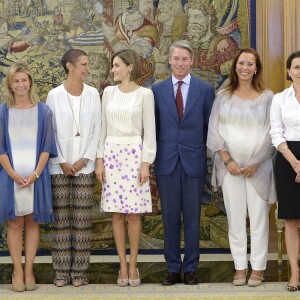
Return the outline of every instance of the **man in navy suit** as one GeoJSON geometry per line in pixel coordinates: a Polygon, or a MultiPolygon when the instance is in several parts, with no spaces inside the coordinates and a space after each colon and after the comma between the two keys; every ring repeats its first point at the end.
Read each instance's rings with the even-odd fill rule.
{"type": "Polygon", "coordinates": [[[188,284],[198,284],[195,274],[199,260],[199,232],[201,201],[207,168],[206,163],[206,144],[208,123],[214,96],[214,90],[212,86],[194,77],[190,73],[193,62],[193,50],[188,41],[182,40],[171,45],[169,51],[169,63],[172,69],[172,76],[166,80],[153,85],[152,89],[154,93],[157,133],[156,175],[161,204],[164,228],[164,253],[168,268],[168,273],[162,284],[169,285],[182,282],[181,270],[184,274],[183,283],[188,284]],[[185,254],[183,262],[181,261],[180,248],[181,224],[181,214],[184,222],[184,236],[185,254]]]}

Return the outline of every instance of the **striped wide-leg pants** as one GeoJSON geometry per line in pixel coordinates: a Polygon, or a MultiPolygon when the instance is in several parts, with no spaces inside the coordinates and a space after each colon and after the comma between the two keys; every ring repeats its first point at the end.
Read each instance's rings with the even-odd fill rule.
{"type": "Polygon", "coordinates": [[[52,185],[53,207],[54,216],[55,220],[52,226],[52,257],[53,267],[56,273],[54,283],[59,281],[65,283],[78,281],[84,284],[88,283],[86,272],[88,270],[91,248],[91,242],[92,232],[91,232],[93,196],[95,181],[95,172],[88,174],[81,174],[75,177],[70,177],[63,175],[52,175],[52,185]]]}

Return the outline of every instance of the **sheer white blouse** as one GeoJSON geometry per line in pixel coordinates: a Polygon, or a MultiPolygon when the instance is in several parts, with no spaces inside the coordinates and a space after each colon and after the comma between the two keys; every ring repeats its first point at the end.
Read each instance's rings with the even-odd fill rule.
{"type": "Polygon", "coordinates": [[[234,95],[230,96],[226,91],[222,90],[217,95],[213,105],[209,123],[207,146],[213,153],[214,164],[213,165],[212,184],[214,188],[220,187],[227,170],[217,150],[228,151],[232,157],[240,167],[243,167],[255,164],[259,164],[258,168],[250,180],[261,198],[271,203],[275,203],[275,195],[272,160],[272,154],[274,150],[272,147],[270,133],[270,119],[269,115],[271,102],[273,97],[273,93],[267,90],[255,99],[243,99],[234,95]]]}

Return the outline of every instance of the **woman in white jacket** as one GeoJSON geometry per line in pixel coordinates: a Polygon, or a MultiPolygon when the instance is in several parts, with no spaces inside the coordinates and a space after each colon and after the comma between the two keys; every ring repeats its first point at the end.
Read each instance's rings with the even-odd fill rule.
{"type": "Polygon", "coordinates": [[[52,176],[53,207],[55,221],[53,225],[52,244],[52,258],[55,271],[55,278],[54,283],[58,286],[63,286],[71,282],[75,286],[89,283],[85,272],[88,268],[91,248],[91,226],[93,195],[95,180],[95,165],[97,146],[100,138],[101,116],[101,106],[99,93],[96,89],[83,83],[88,73],[88,56],[84,51],[76,49],[70,49],[62,56],[62,64],[67,74],[65,82],[49,92],[46,103],[50,106],[53,113],[53,124],[58,152],[58,157],[50,160],[50,172],[52,176]]]}

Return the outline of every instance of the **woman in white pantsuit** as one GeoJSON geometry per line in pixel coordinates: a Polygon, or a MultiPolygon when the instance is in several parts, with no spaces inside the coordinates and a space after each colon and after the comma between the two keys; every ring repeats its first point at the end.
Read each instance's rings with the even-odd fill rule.
{"type": "Polygon", "coordinates": [[[248,214],[250,221],[251,249],[250,261],[252,272],[248,282],[248,286],[257,286],[261,284],[266,267],[268,251],[269,221],[269,210],[270,204],[275,202],[275,197],[273,176],[271,139],[269,133],[270,128],[269,113],[273,93],[265,89],[261,78],[262,68],[260,59],[255,49],[241,49],[233,61],[230,73],[230,82],[227,88],[218,93],[214,103],[210,119],[207,146],[214,152],[214,166],[212,184],[215,188],[222,187],[225,206],[228,218],[229,232],[229,241],[236,271],[233,282],[234,285],[245,285],[248,266],[247,257],[247,244],[246,219],[248,214]]]}

